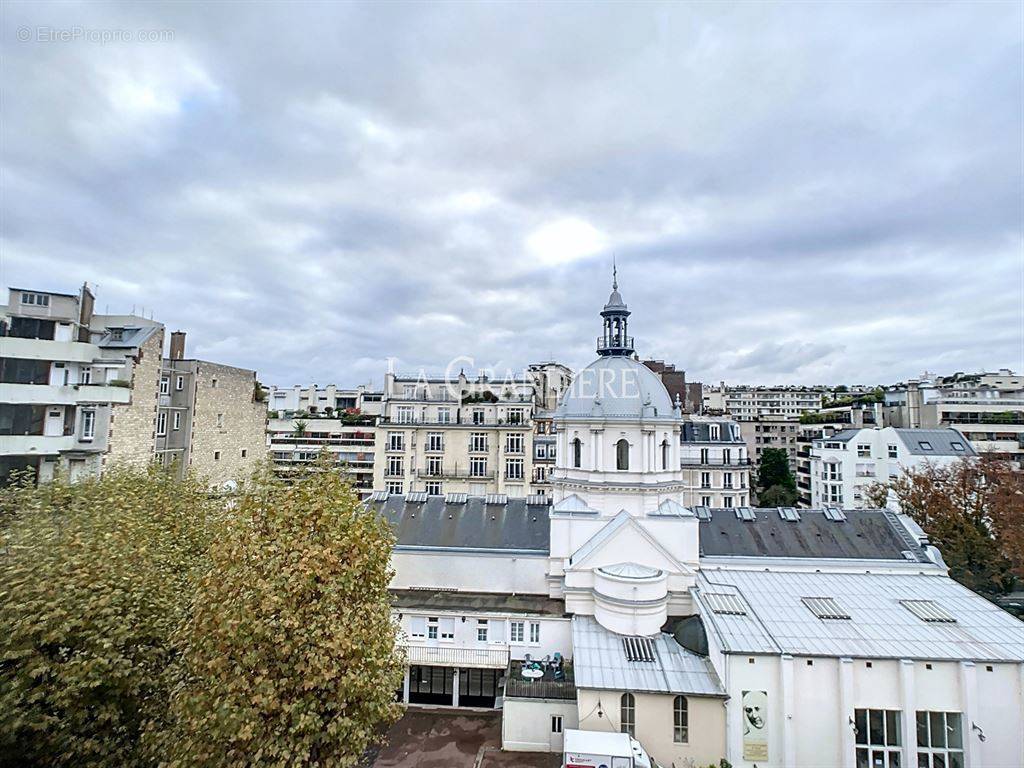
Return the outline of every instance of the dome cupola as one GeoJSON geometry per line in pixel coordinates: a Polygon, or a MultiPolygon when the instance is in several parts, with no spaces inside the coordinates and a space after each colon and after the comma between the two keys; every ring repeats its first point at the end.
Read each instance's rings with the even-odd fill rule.
{"type": "Polygon", "coordinates": [[[602,336],[597,339],[597,353],[602,356],[631,356],[634,352],[633,338],[628,335],[628,318],[630,313],[618,290],[617,281],[617,267],[613,267],[613,281],[612,292],[601,313],[604,326],[602,336]]]}

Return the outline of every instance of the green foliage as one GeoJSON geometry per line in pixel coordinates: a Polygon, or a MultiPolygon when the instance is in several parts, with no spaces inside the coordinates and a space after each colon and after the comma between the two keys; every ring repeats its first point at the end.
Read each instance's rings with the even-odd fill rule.
{"type": "Polygon", "coordinates": [[[798,491],[794,488],[789,488],[783,485],[774,485],[758,493],[758,506],[763,507],[789,507],[794,506],[799,496],[798,491]]]}
{"type": "Polygon", "coordinates": [[[194,585],[206,570],[210,520],[216,509],[204,486],[192,479],[178,481],[165,472],[113,469],[102,478],[70,485],[63,477],[37,488],[24,484],[0,492],[2,548],[0,552],[0,764],[15,766],[131,766],[153,764],[139,739],[145,729],[165,727],[166,702],[173,682],[172,669],[179,654],[171,637],[188,612],[194,585]]]}
{"type": "Polygon", "coordinates": [[[308,425],[306,421],[300,419],[295,421],[293,425],[293,432],[296,437],[302,437],[306,435],[307,427],[308,425]]]}
{"type": "Polygon", "coordinates": [[[113,379],[108,382],[109,386],[125,388],[131,388],[131,382],[127,380],[121,379],[113,379]]]}
{"type": "Polygon", "coordinates": [[[164,744],[171,766],[352,766],[383,727],[396,720],[402,710],[393,697],[401,683],[405,661],[395,650],[397,628],[391,619],[389,592],[392,532],[378,516],[363,513],[353,488],[331,469],[328,456],[323,455],[301,482],[289,485],[267,480],[241,495],[234,514],[226,520],[211,548],[212,570],[199,586],[194,613],[180,631],[179,642],[186,647],[184,677],[170,704],[177,729],[164,744]]]}
{"type": "Polygon", "coordinates": [[[758,468],[757,485],[758,489],[766,491],[774,486],[778,486],[795,491],[797,485],[790,470],[787,450],[780,448],[766,448],[762,450],[758,468]]]}

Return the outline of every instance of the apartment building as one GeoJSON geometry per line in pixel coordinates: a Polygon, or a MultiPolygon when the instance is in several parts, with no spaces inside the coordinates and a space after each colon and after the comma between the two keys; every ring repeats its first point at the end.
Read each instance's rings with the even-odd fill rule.
{"type": "Polygon", "coordinates": [[[962,432],[977,452],[1000,456],[1019,462],[1024,462],[1024,377],[1002,368],[999,372],[969,374],[959,373],[943,377],[932,374],[891,387],[885,391],[884,418],[887,425],[910,428],[925,428],[954,427],[962,432]]]}
{"type": "Polygon", "coordinates": [[[783,416],[757,415],[752,420],[739,422],[740,431],[748,450],[748,454],[755,466],[759,466],[763,450],[767,448],[782,449],[786,452],[791,470],[795,476],[797,461],[797,436],[799,429],[799,417],[783,416]]]}
{"type": "Polygon", "coordinates": [[[526,375],[493,377],[483,372],[471,380],[462,372],[456,377],[403,376],[390,372],[386,375],[374,473],[374,488],[392,493],[422,492],[431,495],[458,493],[522,496],[533,494],[535,416],[541,405],[557,402],[560,392],[571,380],[571,370],[555,362],[531,366],[526,375]]]}
{"type": "Polygon", "coordinates": [[[552,411],[546,410],[538,410],[534,412],[533,453],[533,466],[531,488],[531,494],[549,496],[552,488],[550,475],[554,468],[557,448],[557,443],[552,411]]]}
{"type": "Polygon", "coordinates": [[[163,466],[176,467],[180,476],[190,469],[202,475],[214,486],[235,481],[251,473],[266,454],[267,405],[264,391],[257,380],[256,371],[195,359],[185,359],[186,333],[177,330],[171,334],[170,355],[162,361],[159,383],[158,405],[154,432],[156,460],[163,466]]]}
{"type": "Polygon", "coordinates": [[[353,388],[340,388],[333,384],[320,387],[313,383],[309,388],[298,385],[288,388],[270,387],[267,394],[268,407],[270,416],[275,419],[336,417],[340,419],[363,415],[379,416],[382,412],[382,392],[363,385],[353,388]]]}
{"type": "Polygon", "coordinates": [[[797,426],[796,445],[796,478],[798,495],[797,506],[801,508],[810,508],[812,503],[811,486],[811,449],[815,441],[823,439],[843,430],[882,426],[881,408],[877,403],[869,404],[856,402],[847,405],[828,408],[815,413],[806,413],[799,418],[797,426]]]}
{"type": "Polygon", "coordinates": [[[271,418],[267,425],[267,444],[278,475],[286,477],[305,465],[315,461],[322,450],[331,453],[341,470],[349,475],[355,488],[364,496],[373,489],[376,444],[377,440],[376,416],[364,415],[355,418],[349,417],[345,420],[334,418],[271,418]]]}
{"type": "Polygon", "coordinates": [[[676,368],[675,364],[668,364],[661,360],[644,360],[643,364],[658,375],[673,401],[679,400],[682,404],[682,411],[686,414],[701,414],[703,410],[703,385],[699,382],[687,382],[685,371],[676,368]]]}
{"type": "Polygon", "coordinates": [[[703,394],[705,412],[713,414],[726,414],[738,421],[749,421],[758,416],[781,416],[798,417],[803,413],[809,411],[813,412],[822,408],[824,388],[816,387],[785,386],[777,387],[742,386],[726,386],[725,382],[721,382],[719,386],[706,388],[703,394]]]}
{"type": "Polygon", "coordinates": [[[836,506],[851,509],[863,509],[873,507],[865,493],[867,487],[876,483],[885,483],[901,474],[903,470],[916,468],[926,464],[942,466],[977,454],[963,434],[952,428],[928,429],[908,429],[885,427],[842,430],[815,440],[810,452],[811,500],[812,507],[836,506]]]}
{"type": "Polygon", "coordinates": [[[745,507],[751,503],[751,468],[748,450],[737,423],[727,419],[691,416],[683,422],[681,437],[681,463],[684,486],[683,505],[690,506],[725,508],[745,507]]]}
{"type": "Polygon", "coordinates": [[[100,474],[105,465],[116,460],[143,466],[153,458],[153,433],[164,331],[163,325],[141,317],[94,314],[95,297],[87,284],[76,295],[31,289],[9,288],[7,305],[0,308],[0,481],[5,481],[13,470],[32,471],[38,480],[50,480],[58,470],[75,479],[100,474]]]}

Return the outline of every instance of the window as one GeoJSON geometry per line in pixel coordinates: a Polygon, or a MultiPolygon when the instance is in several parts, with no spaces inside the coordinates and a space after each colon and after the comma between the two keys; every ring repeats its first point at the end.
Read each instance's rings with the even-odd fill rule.
{"type": "Polygon", "coordinates": [[[701,488],[711,488],[711,476],[710,472],[701,472],[701,488]]]}
{"type": "Polygon", "coordinates": [[[708,496],[701,496],[701,506],[708,507],[712,506],[712,497],[708,496]]]}
{"type": "Polygon", "coordinates": [[[402,432],[388,432],[388,440],[387,449],[391,451],[404,451],[404,436],[402,432]]]}
{"type": "MultiPolygon", "coordinates": [[[[170,380],[168,376],[163,376],[160,378],[159,389],[159,395],[168,395],[170,387],[170,380]]],[[[83,378],[85,373],[83,369],[83,378]]]]}
{"type": "Polygon", "coordinates": [[[710,424],[709,427],[709,436],[712,441],[716,441],[720,439],[720,425],[716,424],[710,424]]]}
{"type": "Polygon", "coordinates": [[[708,448],[700,448],[700,464],[710,464],[710,453],[708,448]]]}
{"type": "Polygon", "coordinates": [[[439,496],[442,495],[442,483],[435,481],[425,482],[425,492],[429,495],[439,496]]]}
{"type": "Polygon", "coordinates": [[[661,466],[662,470],[667,470],[669,462],[669,443],[667,439],[661,443],[661,466]]]}
{"type": "Polygon", "coordinates": [[[521,480],[524,476],[524,460],[520,458],[508,458],[506,461],[506,479],[515,480],[521,480]]]}
{"type": "Polygon", "coordinates": [[[729,489],[733,488],[733,475],[730,471],[723,474],[723,487],[729,489]]]}
{"type": "Polygon", "coordinates": [[[962,721],[961,713],[917,711],[916,716],[918,752],[918,768],[963,768],[964,764],[962,721]]]}
{"type": "Polygon", "coordinates": [[[443,471],[442,465],[444,464],[441,456],[427,456],[426,475],[433,477],[441,476],[443,471]]]}
{"type": "Polygon", "coordinates": [[[472,423],[477,425],[484,424],[485,418],[485,410],[477,408],[472,410],[472,423]]]}
{"type": "Polygon", "coordinates": [[[217,388],[218,381],[216,377],[211,378],[211,387],[213,388],[217,388]]]}
{"type": "Polygon", "coordinates": [[[722,454],[722,461],[723,465],[727,465],[731,463],[731,449],[723,449],[722,454]]]}
{"type": "Polygon", "coordinates": [[[964,444],[958,441],[951,441],[950,445],[954,451],[961,452],[965,451],[965,447],[964,444]]]}
{"type": "MultiPolygon", "coordinates": [[[[80,372],[80,383],[83,385],[87,385],[91,384],[92,374],[92,367],[83,367],[80,372]]],[[[161,381],[161,391],[163,387],[163,381],[161,381]]],[[[163,391],[160,392],[163,394],[163,391]]]]}
{"type": "Polygon", "coordinates": [[[733,507],[733,498],[730,496],[723,496],[723,507],[728,509],[733,507]]]}
{"type": "Polygon", "coordinates": [[[520,408],[508,410],[508,420],[510,424],[522,424],[524,421],[524,410],[520,408]]]}
{"type": "Polygon", "coordinates": [[[184,383],[184,377],[181,375],[176,375],[175,386],[176,391],[182,391],[184,383]]]}
{"type": "Polygon", "coordinates": [[[676,743],[688,743],[688,703],[686,697],[682,696],[675,696],[673,704],[673,741],[676,743]]]}
{"type": "Polygon", "coordinates": [[[224,428],[224,413],[217,413],[217,428],[224,428]]]}
{"type": "Polygon", "coordinates": [[[519,454],[524,453],[524,435],[521,433],[515,433],[506,435],[506,453],[519,454]]]}
{"type": "Polygon", "coordinates": [[[470,459],[470,477],[485,477],[487,474],[487,458],[482,458],[474,457],[470,459]]]}
{"type": "Polygon", "coordinates": [[[437,410],[438,420],[438,424],[447,424],[451,423],[451,409],[447,407],[442,407],[437,410]]]}
{"type": "Polygon", "coordinates": [[[395,420],[397,423],[404,424],[412,423],[414,419],[414,411],[412,406],[396,406],[395,411],[396,416],[395,420]]]}
{"type": "Polygon", "coordinates": [[[427,639],[436,640],[438,639],[439,623],[438,617],[428,617],[427,622],[427,639]]]}
{"type": "Polygon", "coordinates": [[[247,456],[247,449],[241,449],[241,456],[242,458],[246,458],[247,456]]]}
{"type": "Polygon", "coordinates": [[[857,444],[857,453],[858,457],[870,457],[871,453],[870,448],[872,447],[868,444],[857,444]]]}
{"type": "Polygon", "coordinates": [[[95,424],[96,412],[93,410],[83,410],[81,424],[81,440],[92,440],[95,435],[95,424]]]}
{"type": "Polygon", "coordinates": [[[221,453],[220,451],[215,451],[214,454],[214,460],[219,462],[221,453]]]}
{"type": "Polygon", "coordinates": [[[487,433],[471,433],[470,438],[470,451],[477,452],[486,452],[488,449],[487,433]]]}
{"type": "Polygon", "coordinates": [[[524,622],[520,621],[512,621],[510,624],[510,643],[524,643],[524,622]]]}
{"type": "Polygon", "coordinates": [[[540,637],[541,625],[537,622],[530,622],[529,633],[529,643],[536,644],[540,643],[540,637]]]}
{"type": "Polygon", "coordinates": [[[487,642],[488,638],[488,632],[489,622],[485,619],[477,619],[477,642],[487,642]]]}
{"type": "Polygon", "coordinates": [[[629,469],[629,444],[627,440],[623,438],[616,443],[616,466],[617,470],[623,471],[629,469]]]}
{"type": "Polygon", "coordinates": [[[427,434],[427,451],[438,452],[443,451],[444,449],[443,433],[439,432],[431,432],[427,434]]]}
{"type": "Polygon", "coordinates": [[[386,482],[386,490],[388,494],[396,494],[400,495],[403,494],[403,487],[404,487],[402,482],[386,482]]]}
{"type": "Polygon", "coordinates": [[[572,459],[574,468],[580,468],[581,464],[582,444],[580,438],[575,438],[572,442],[572,459]]]}
{"type": "Polygon", "coordinates": [[[404,475],[404,462],[402,457],[398,456],[388,456],[386,470],[387,475],[392,477],[404,475]]]}
{"type": "Polygon", "coordinates": [[[181,425],[181,412],[176,410],[173,414],[172,425],[173,430],[179,430],[181,425]]]}
{"type": "Polygon", "coordinates": [[[887,451],[888,449],[888,457],[893,459],[898,458],[898,449],[897,445],[893,444],[888,444],[887,451]]]}
{"type": "Polygon", "coordinates": [[[902,752],[901,737],[901,711],[895,710],[855,709],[855,720],[856,766],[860,768],[900,768],[902,752]]]}
{"type": "Polygon", "coordinates": [[[156,435],[161,436],[166,435],[167,427],[167,413],[163,411],[158,414],[157,420],[156,435]]]}
{"type": "Polygon", "coordinates": [[[21,303],[27,305],[31,305],[44,307],[49,306],[49,296],[45,294],[23,292],[21,295],[21,303]]]}
{"type": "Polygon", "coordinates": [[[562,733],[563,723],[562,716],[558,715],[551,715],[551,733],[562,733]]]}
{"type": "Polygon", "coordinates": [[[621,732],[629,734],[631,738],[635,738],[635,701],[634,696],[630,693],[625,693],[621,696],[620,703],[620,728],[621,732]]]}
{"type": "Polygon", "coordinates": [[[454,640],[455,628],[455,617],[445,617],[440,620],[440,640],[450,642],[454,640]]]}

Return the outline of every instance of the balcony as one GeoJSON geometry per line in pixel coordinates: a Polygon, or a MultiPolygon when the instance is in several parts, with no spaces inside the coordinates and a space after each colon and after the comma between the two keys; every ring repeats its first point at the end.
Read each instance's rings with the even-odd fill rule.
{"type": "Polygon", "coordinates": [[[496,478],[496,473],[492,471],[478,472],[474,473],[468,470],[455,467],[443,467],[439,470],[435,469],[413,469],[413,476],[418,478],[435,479],[493,480],[496,478]]]}
{"type": "Polygon", "coordinates": [[[681,459],[681,467],[709,466],[714,467],[749,467],[752,461],[748,458],[725,461],[721,459],[714,459],[702,460],[698,458],[686,457],[681,459]]]}
{"type": "Polygon", "coordinates": [[[76,450],[90,451],[92,443],[80,443],[76,435],[69,435],[48,436],[40,435],[5,435],[0,437],[0,455],[58,455],[63,452],[76,450]]]}
{"type": "Polygon", "coordinates": [[[126,387],[103,385],[49,385],[0,383],[0,403],[36,404],[49,406],[56,405],[101,404],[111,403],[118,404],[130,404],[132,390],[126,387]]]}
{"type": "Polygon", "coordinates": [[[511,662],[507,676],[504,694],[506,698],[550,699],[561,700],[575,700],[577,695],[574,680],[574,672],[571,660],[563,661],[562,670],[564,677],[556,680],[553,670],[545,667],[543,677],[533,680],[523,678],[522,673],[523,661],[516,660],[511,662]]]}

